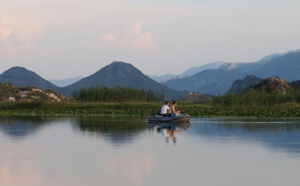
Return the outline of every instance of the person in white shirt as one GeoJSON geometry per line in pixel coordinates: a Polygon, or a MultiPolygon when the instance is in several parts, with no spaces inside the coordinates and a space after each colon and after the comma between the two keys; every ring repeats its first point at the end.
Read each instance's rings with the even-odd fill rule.
{"type": "Polygon", "coordinates": [[[168,106],[170,106],[170,102],[168,100],[167,102],[166,100],[165,105],[162,106],[160,114],[165,116],[169,116],[171,113],[170,107],[168,106]]]}

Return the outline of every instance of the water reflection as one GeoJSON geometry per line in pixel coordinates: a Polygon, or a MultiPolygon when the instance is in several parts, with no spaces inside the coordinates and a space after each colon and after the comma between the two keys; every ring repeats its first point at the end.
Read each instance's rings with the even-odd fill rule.
{"type": "Polygon", "coordinates": [[[238,143],[253,141],[264,145],[271,149],[280,151],[284,151],[292,153],[300,154],[300,122],[296,121],[256,121],[227,120],[225,119],[220,120],[210,119],[204,119],[195,121],[189,133],[207,137],[207,139],[220,139],[224,142],[234,141],[238,143]]]}
{"type": "Polygon", "coordinates": [[[186,130],[192,125],[189,123],[179,123],[175,124],[165,123],[149,123],[148,125],[149,129],[155,129],[157,132],[162,134],[162,135],[165,139],[166,143],[169,143],[170,139],[171,138],[174,144],[175,143],[177,142],[177,134],[181,132],[181,130],[186,130]]]}
{"type": "Polygon", "coordinates": [[[238,120],[193,118],[191,124],[175,125],[161,123],[153,125],[147,123],[145,119],[87,117],[58,119],[35,117],[0,118],[0,152],[1,156],[0,163],[0,185],[17,186],[35,186],[70,185],[74,186],[87,185],[122,185],[126,186],[155,185],[206,185],[210,186],[223,185],[237,186],[241,185],[298,185],[300,181],[299,173],[300,163],[299,158],[289,158],[284,151],[299,157],[300,127],[298,121],[246,121],[238,120]],[[115,148],[115,145],[125,146],[125,148],[115,148]],[[29,134],[36,134],[31,139],[29,134]],[[174,142],[178,145],[167,145],[174,142]],[[15,136],[20,140],[15,142],[15,136]],[[267,149],[278,150],[274,152],[267,149]],[[168,144],[164,142],[167,138],[168,144]],[[164,135],[163,140],[160,135],[164,135]]]}
{"type": "Polygon", "coordinates": [[[11,139],[16,140],[20,140],[25,138],[30,135],[34,134],[46,124],[50,122],[55,119],[52,119],[46,118],[39,116],[9,116],[3,117],[4,116],[0,117],[0,130],[4,132],[3,133],[11,138],[11,139]]]}
{"type": "Polygon", "coordinates": [[[118,118],[98,117],[80,117],[73,121],[73,128],[75,131],[83,133],[85,135],[95,136],[102,137],[107,140],[116,145],[119,145],[131,143],[142,131],[146,130],[147,125],[144,120],[125,118],[118,118]]]}

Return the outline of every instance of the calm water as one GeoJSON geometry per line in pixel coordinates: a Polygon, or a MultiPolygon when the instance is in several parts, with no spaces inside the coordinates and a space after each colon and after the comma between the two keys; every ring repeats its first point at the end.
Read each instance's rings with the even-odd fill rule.
{"type": "Polygon", "coordinates": [[[113,185],[132,186],[147,185],[151,186],[160,185],[218,186],[222,185],[235,186],[265,186],[300,185],[300,122],[276,120],[272,121],[263,121],[222,118],[217,119],[197,118],[192,119],[191,125],[169,126],[165,125],[157,126],[149,126],[145,119],[112,118],[106,119],[97,117],[67,118],[62,119],[34,117],[0,118],[0,186],[68,186],[99,185],[108,186],[113,185]]]}

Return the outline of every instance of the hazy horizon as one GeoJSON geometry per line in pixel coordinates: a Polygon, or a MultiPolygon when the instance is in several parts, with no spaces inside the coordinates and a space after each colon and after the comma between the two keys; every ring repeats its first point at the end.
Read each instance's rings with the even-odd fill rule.
{"type": "Polygon", "coordinates": [[[183,2],[167,0],[158,1],[116,0],[111,1],[103,0],[78,1],[64,0],[29,0],[25,2],[21,0],[1,0],[0,13],[0,73],[14,66],[21,66],[38,74],[47,79],[63,79],[90,75],[100,69],[114,61],[122,61],[130,63],[147,75],[163,75],[167,73],[179,74],[192,67],[218,61],[231,62],[254,62],[268,55],[276,53],[283,53],[300,48],[300,2],[295,0],[279,1],[264,0],[252,2],[232,0],[225,1],[219,0],[188,0],[183,2]]]}

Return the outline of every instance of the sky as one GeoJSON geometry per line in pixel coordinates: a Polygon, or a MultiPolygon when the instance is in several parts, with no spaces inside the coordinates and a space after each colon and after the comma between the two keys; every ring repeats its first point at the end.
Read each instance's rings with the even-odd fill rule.
{"type": "Polygon", "coordinates": [[[179,74],[192,67],[218,61],[231,62],[252,62],[274,53],[283,53],[300,48],[300,0],[294,0],[150,0],[0,0],[0,73],[14,66],[21,66],[33,71],[47,79],[61,79],[82,76],[88,76],[114,61],[122,61],[130,63],[147,75],[179,74]]]}

